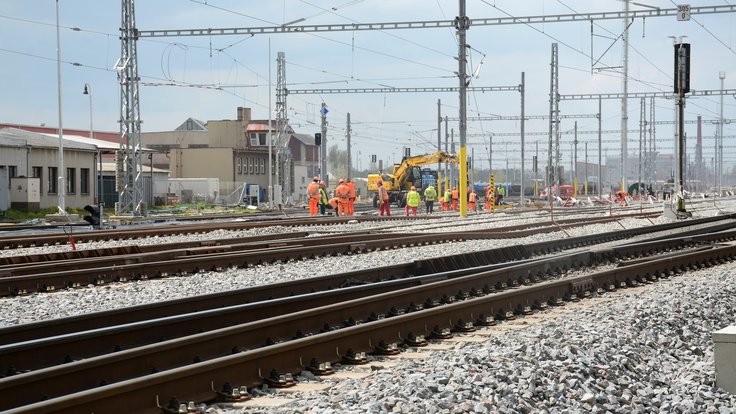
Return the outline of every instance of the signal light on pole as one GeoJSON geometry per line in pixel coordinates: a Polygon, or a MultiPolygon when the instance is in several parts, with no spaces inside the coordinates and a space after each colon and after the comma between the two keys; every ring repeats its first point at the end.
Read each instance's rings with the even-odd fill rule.
{"type": "Polygon", "coordinates": [[[322,135],[321,133],[316,133],[314,134],[315,140],[315,146],[319,146],[321,145],[321,141],[322,135]]]}
{"type": "Polygon", "coordinates": [[[84,216],[84,220],[88,222],[90,225],[99,227],[101,223],[100,208],[98,205],[85,205],[84,210],[90,213],[90,215],[84,216]]]}

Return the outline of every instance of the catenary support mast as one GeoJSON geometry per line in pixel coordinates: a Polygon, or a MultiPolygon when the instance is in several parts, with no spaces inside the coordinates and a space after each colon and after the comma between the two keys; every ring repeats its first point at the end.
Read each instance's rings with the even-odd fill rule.
{"type": "Polygon", "coordinates": [[[134,0],[122,0],[122,19],[120,32],[121,46],[121,55],[115,66],[120,86],[120,134],[119,143],[120,147],[116,158],[123,161],[116,162],[116,181],[119,200],[116,210],[117,214],[139,213],[140,209],[140,204],[143,199],[142,178],[142,151],[140,137],[141,130],[139,90],[139,81],[137,59],[137,40],[139,35],[135,25],[134,0]]]}

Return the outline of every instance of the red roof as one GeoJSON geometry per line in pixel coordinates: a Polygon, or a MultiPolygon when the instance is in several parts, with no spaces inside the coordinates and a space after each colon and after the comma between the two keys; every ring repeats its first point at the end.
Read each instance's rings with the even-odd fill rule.
{"type": "MultiPolygon", "coordinates": [[[[58,129],[50,127],[36,126],[13,124],[0,123],[0,128],[7,128],[5,127],[15,128],[31,132],[47,134],[58,134],[58,129]]],[[[105,141],[117,143],[119,142],[119,132],[108,132],[94,131],[94,138],[105,141]]],[[[64,128],[64,135],[76,135],[86,137],[90,137],[90,129],[84,130],[64,128]]]]}

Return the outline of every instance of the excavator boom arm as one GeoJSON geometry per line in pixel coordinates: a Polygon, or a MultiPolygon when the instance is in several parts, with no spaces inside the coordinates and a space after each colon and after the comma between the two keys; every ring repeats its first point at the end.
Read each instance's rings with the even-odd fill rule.
{"type": "Polygon", "coordinates": [[[397,169],[394,172],[394,183],[402,183],[406,178],[409,172],[413,167],[442,162],[447,163],[458,163],[459,159],[456,155],[444,152],[435,152],[437,153],[415,156],[404,159],[397,169]]]}

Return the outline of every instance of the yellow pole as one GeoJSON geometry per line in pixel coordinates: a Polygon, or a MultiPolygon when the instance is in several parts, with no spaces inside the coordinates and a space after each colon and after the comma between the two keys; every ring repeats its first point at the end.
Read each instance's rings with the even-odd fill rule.
{"type": "Polygon", "coordinates": [[[460,181],[459,185],[460,209],[460,217],[466,217],[467,215],[467,151],[466,147],[462,146],[460,148],[460,181]]]}
{"type": "Polygon", "coordinates": [[[488,212],[493,212],[495,208],[495,195],[496,191],[495,186],[495,175],[491,173],[489,182],[490,192],[491,201],[490,206],[490,211],[488,212]]]}

